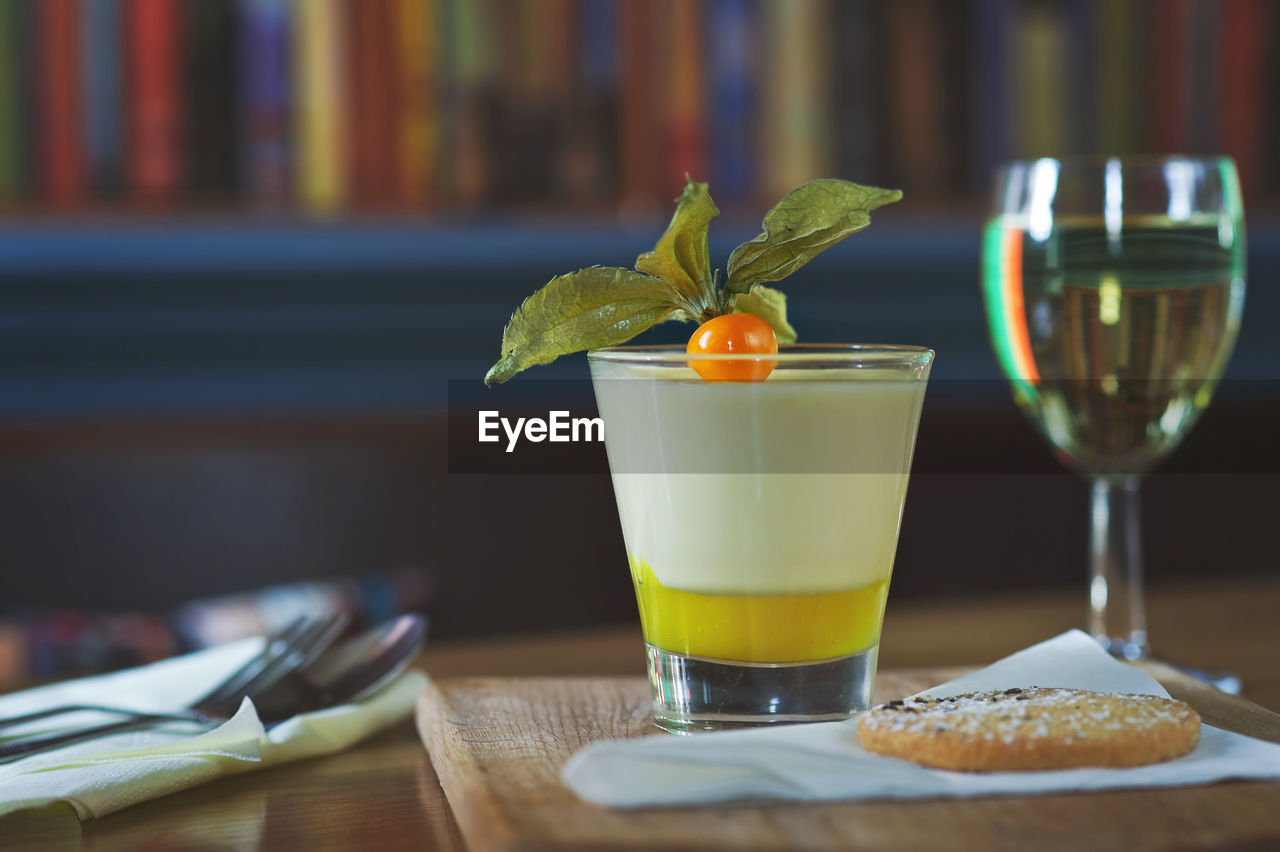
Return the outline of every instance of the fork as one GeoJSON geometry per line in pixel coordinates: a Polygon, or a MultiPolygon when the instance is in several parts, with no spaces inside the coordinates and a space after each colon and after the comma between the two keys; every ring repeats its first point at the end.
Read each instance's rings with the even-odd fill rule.
{"type": "Polygon", "coordinates": [[[16,725],[69,712],[88,710],[120,714],[131,718],[82,730],[22,739],[0,746],[0,762],[5,762],[48,747],[56,740],[60,744],[69,744],[116,732],[131,730],[154,722],[174,720],[204,722],[232,717],[245,697],[253,697],[312,660],[339,636],[348,621],[344,614],[319,619],[301,617],[268,639],[262,651],[182,712],[156,713],[96,705],[66,705],[0,720],[0,727],[16,725]]]}

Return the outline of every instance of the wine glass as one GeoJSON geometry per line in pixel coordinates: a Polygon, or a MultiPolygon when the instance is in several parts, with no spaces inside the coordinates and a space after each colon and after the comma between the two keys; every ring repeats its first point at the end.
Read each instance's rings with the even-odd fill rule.
{"type": "Polygon", "coordinates": [[[996,172],[993,213],[983,232],[982,284],[990,335],[1001,368],[1011,382],[1017,404],[1049,442],[1059,460],[1091,482],[1089,630],[1109,652],[1127,660],[1150,657],[1144,607],[1139,507],[1140,478],[1173,451],[1207,406],[1234,345],[1241,318],[1245,289],[1245,233],[1241,192],[1234,162],[1226,157],[1110,158],[1078,161],[1047,159],[1006,164],[996,172]]]}

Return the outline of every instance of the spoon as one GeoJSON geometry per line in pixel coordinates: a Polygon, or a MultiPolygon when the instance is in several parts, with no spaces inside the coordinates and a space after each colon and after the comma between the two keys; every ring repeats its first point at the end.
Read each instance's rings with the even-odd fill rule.
{"type": "Polygon", "coordinates": [[[407,614],[396,617],[349,640],[335,645],[318,655],[312,662],[274,684],[253,699],[260,718],[265,721],[278,722],[298,714],[340,704],[358,701],[375,693],[401,673],[417,655],[425,642],[426,624],[424,617],[414,614],[407,614]]]}
{"type": "MultiPolygon", "coordinates": [[[[406,668],[425,642],[426,622],[420,615],[408,614],[399,616],[346,641],[331,646],[302,668],[286,676],[253,699],[259,717],[268,728],[295,715],[368,697],[387,684],[406,668]]],[[[155,726],[159,721],[202,721],[206,719],[194,713],[141,714],[133,719],[60,734],[12,742],[0,746],[0,764],[69,745],[113,734],[155,726]]],[[[223,720],[213,720],[215,725],[223,720]]]]}

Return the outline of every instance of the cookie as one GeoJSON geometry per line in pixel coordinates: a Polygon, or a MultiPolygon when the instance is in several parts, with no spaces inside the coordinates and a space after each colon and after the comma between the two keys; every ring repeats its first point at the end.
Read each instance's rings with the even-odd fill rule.
{"type": "Polygon", "coordinates": [[[1156,696],[1137,694],[1108,694],[1076,689],[1032,687],[931,699],[918,698],[890,702],[863,714],[858,723],[858,739],[866,750],[938,768],[973,771],[1041,770],[1080,767],[1128,767],[1170,760],[1189,752],[1198,742],[1200,719],[1195,710],[1183,702],[1156,696]]]}

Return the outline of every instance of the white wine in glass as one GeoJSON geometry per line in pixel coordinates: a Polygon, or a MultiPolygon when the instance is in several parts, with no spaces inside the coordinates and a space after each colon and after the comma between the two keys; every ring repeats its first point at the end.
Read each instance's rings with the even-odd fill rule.
{"type": "Polygon", "coordinates": [[[1092,481],[1089,607],[1091,632],[1112,653],[1131,660],[1150,656],[1144,613],[1138,503],[1139,479],[1172,452],[1208,404],[1237,338],[1245,291],[1244,210],[1234,164],[1229,158],[1177,158],[1059,162],[1051,159],[1007,164],[996,174],[994,211],[984,233],[982,282],[989,328],[999,364],[1013,386],[1015,399],[1064,464],[1092,481]]]}

